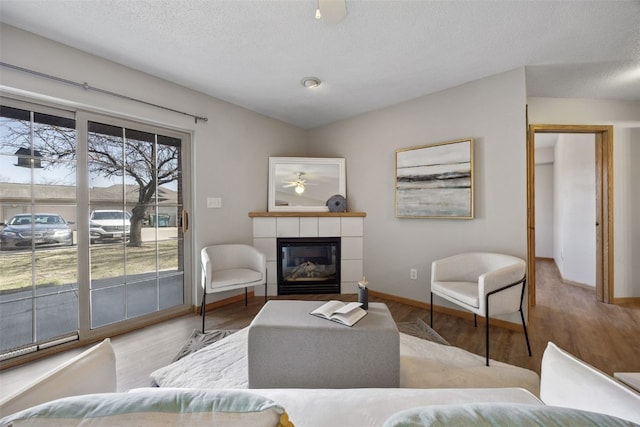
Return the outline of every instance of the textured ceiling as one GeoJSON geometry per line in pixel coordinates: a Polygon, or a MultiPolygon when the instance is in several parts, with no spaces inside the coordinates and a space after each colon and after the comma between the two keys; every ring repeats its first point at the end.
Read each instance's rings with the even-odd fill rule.
{"type": "Polygon", "coordinates": [[[348,17],[334,25],[315,19],[316,0],[227,0],[102,0],[1,0],[0,18],[3,22],[307,129],[313,128],[515,68],[526,67],[528,96],[640,100],[640,1],[472,1],[347,0],[348,17]],[[305,76],[318,76],[324,83],[316,89],[304,89],[299,82],[305,76]]]}

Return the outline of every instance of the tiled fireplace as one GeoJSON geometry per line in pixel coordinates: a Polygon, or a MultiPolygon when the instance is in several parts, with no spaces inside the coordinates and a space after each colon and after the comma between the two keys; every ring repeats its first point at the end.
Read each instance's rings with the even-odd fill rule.
{"type": "MultiPolygon", "coordinates": [[[[283,295],[299,293],[357,293],[357,281],[363,277],[363,224],[366,213],[356,212],[337,213],[313,212],[253,212],[248,215],[253,218],[253,245],[267,256],[267,286],[269,295],[283,295]],[[290,266],[290,270],[300,272],[296,279],[309,287],[308,291],[291,289],[291,283],[278,287],[278,271],[283,269],[283,264],[278,262],[278,253],[282,251],[282,247],[278,248],[278,239],[288,244],[295,242],[301,243],[304,249],[295,250],[291,256],[299,258],[307,257],[308,264],[302,265],[306,260],[301,260],[300,264],[290,266]],[[327,280],[317,289],[312,289],[319,281],[319,270],[323,270],[323,274],[330,272],[332,268],[325,262],[335,254],[340,258],[336,264],[338,281],[331,286],[327,280]],[[308,243],[322,241],[322,237],[339,243],[338,249],[313,250],[308,243]],[[315,269],[317,273],[312,273],[305,281],[299,275],[315,269]]],[[[255,288],[256,295],[263,291],[260,286],[255,288]]],[[[294,259],[288,264],[296,264],[294,259]]]]}

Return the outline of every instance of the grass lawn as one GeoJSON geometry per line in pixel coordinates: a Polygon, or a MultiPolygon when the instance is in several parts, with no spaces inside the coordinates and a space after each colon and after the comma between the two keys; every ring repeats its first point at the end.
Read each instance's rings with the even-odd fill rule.
{"type": "MultiPolygon", "coordinates": [[[[72,283],[77,283],[77,246],[71,247],[41,249],[34,251],[6,251],[0,252],[0,265],[2,273],[0,277],[0,292],[12,291],[32,286],[32,273],[36,278],[36,285],[60,285],[72,283]]],[[[121,244],[97,244],[91,245],[91,276],[94,280],[124,275],[126,258],[126,274],[130,275],[156,271],[156,259],[158,264],[157,270],[178,270],[178,240],[159,241],[157,251],[154,242],[147,242],[143,247],[131,247],[121,244]]]]}

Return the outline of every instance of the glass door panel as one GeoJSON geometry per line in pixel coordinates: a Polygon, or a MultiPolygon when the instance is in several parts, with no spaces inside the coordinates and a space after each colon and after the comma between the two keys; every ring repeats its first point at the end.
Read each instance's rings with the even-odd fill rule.
{"type": "Polygon", "coordinates": [[[33,222],[35,226],[34,241],[44,241],[44,246],[33,251],[32,263],[33,271],[33,278],[36,290],[35,299],[37,334],[38,341],[44,341],[78,330],[78,303],[77,248],[74,237],[73,222],[67,222],[60,212],[70,211],[72,216],[75,211],[75,206],[57,205],[35,205],[34,209],[39,212],[32,215],[33,222]],[[40,227],[45,228],[41,234],[36,230],[40,227]]]}
{"type": "Polygon", "coordinates": [[[130,318],[158,311],[157,256],[157,243],[154,233],[149,233],[143,230],[143,223],[148,217],[148,212],[156,203],[156,195],[158,174],[156,164],[156,134],[130,129],[125,129],[125,184],[139,190],[134,192],[127,192],[127,210],[132,213],[131,222],[131,232],[126,262],[128,275],[127,299],[128,301],[127,314],[130,318]]]}
{"type": "Polygon", "coordinates": [[[2,271],[0,282],[0,353],[26,350],[58,338],[78,335],[78,277],[75,221],[76,209],[76,140],[75,119],[2,105],[0,117],[0,210],[2,222],[0,233],[0,264],[2,271]]]}
{"type": "MultiPolygon", "coordinates": [[[[35,319],[34,301],[35,289],[33,285],[33,270],[32,266],[33,254],[31,250],[10,250],[7,243],[12,236],[6,230],[14,229],[11,223],[22,224],[25,218],[30,219],[29,205],[7,205],[3,202],[3,210],[10,210],[21,213],[14,215],[12,212],[4,223],[4,227],[2,249],[0,253],[0,264],[2,272],[0,276],[0,352],[32,345],[34,341],[35,319]]],[[[14,246],[13,241],[9,245],[14,246]]]]}
{"type": "Polygon", "coordinates": [[[158,244],[159,304],[160,309],[180,305],[185,302],[184,288],[182,284],[184,280],[184,239],[182,223],[183,208],[182,163],[182,155],[181,140],[164,136],[158,136],[158,164],[162,166],[160,174],[163,179],[159,182],[157,200],[155,226],[158,244]]]}
{"type": "Polygon", "coordinates": [[[124,285],[107,286],[105,281],[104,282],[92,283],[91,296],[91,327],[94,328],[122,321],[126,319],[126,298],[124,285]]]}
{"type": "Polygon", "coordinates": [[[90,179],[91,277],[92,328],[157,312],[164,309],[185,304],[182,247],[179,228],[181,210],[178,204],[178,190],[181,186],[180,181],[181,140],[130,128],[89,122],[88,146],[90,179]],[[97,218],[108,214],[114,217],[111,222],[97,218]],[[110,305],[117,305],[112,311],[105,309],[110,305]]]}
{"type": "Polygon", "coordinates": [[[90,209],[89,218],[91,329],[126,319],[126,291],[125,287],[126,267],[126,225],[128,213],[124,211],[124,133],[122,127],[92,122],[88,124],[88,161],[90,209]]]}

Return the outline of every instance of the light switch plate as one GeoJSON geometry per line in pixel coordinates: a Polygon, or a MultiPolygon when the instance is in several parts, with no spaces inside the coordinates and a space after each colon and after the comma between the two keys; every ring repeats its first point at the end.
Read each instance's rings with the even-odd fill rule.
{"type": "Polygon", "coordinates": [[[220,208],[222,207],[222,203],[221,198],[217,197],[208,197],[207,200],[207,208],[220,208]]]}

